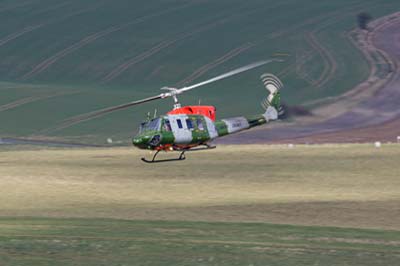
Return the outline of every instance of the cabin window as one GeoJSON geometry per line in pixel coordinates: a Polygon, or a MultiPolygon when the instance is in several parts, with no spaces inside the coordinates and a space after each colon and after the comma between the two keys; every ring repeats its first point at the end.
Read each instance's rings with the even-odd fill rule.
{"type": "Polygon", "coordinates": [[[191,119],[186,119],[187,128],[191,130],[193,130],[193,124],[191,119]]]}
{"type": "Polygon", "coordinates": [[[203,122],[201,118],[197,118],[196,122],[197,122],[198,129],[200,130],[204,130],[203,122]]]}
{"type": "Polygon", "coordinates": [[[182,129],[183,127],[182,123],[180,119],[177,119],[177,123],[179,128],[182,129]]]}
{"type": "Polygon", "coordinates": [[[173,129],[171,129],[171,125],[169,119],[165,119],[164,122],[164,130],[168,132],[169,132],[173,129]]]}

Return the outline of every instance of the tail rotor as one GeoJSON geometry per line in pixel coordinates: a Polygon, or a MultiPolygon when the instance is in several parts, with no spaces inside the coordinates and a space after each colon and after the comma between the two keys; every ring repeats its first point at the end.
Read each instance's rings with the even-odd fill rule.
{"type": "Polygon", "coordinates": [[[284,110],[282,106],[281,107],[280,91],[282,87],[283,89],[283,84],[279,78],[274,75],[269,73],[265,73],[260,77],[265,87],[269,92],[270,93],[267,98],[262,101],[261,103],[262,107],[266,110],[268,110],[268,108],[273,107],[277,112],[279,117],[280,116],[284,114],[284,110]]]}

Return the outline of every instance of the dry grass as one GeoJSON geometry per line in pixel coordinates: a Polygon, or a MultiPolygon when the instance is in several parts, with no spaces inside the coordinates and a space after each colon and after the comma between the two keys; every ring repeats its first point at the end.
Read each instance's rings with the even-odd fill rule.
{"type": "Polygon", "coordinates": [[[296,146],[293,150],[283,146],[221,146],[215,150],[188,154],[185,162],[149,165],[138,160],[144,152],[132,148],[88,149],[21,150],[0,152],[0,216],[102,217],[136,219],[201,220],[214,221],[260,221],[265,222],[400,229],[400,166],[398,162],[400,146],[389,144],[378,150],[371,145],[326,145],[322,146],[296,146]]]}

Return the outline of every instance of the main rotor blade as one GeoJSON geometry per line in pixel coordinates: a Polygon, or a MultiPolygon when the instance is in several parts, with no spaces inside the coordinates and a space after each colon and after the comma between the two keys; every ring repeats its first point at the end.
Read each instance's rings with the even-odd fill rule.
{"type": "Polygon", "coordinates": [[[110,107],[91,112],[84,114],[75,116],[71,118],[64,120],[62,124],[54,129],[57,130],[71,126],[78,123],[98,117],[119,110],[143,103],[159,99],[161,99],[173,96],[189,90],[227,78],[252,69],[266,64],[272,62],[276,61],[280,62],[283,60],[275,59],[271,59],[253,63],[233,70],[205,81],[186,87],[180,89],[176,89],[169,92],[160,94],[156,96],[149,97],[141,100],[131,102],[110,107]]]}
{"type": "Polygon", "coordinates": [[[127,108],[132,106],[151,101],[155,100],[160,99],[162,98],[162,94],[159,95],[150,97],[140,100],[127,103],[114,106],[102,109],[73,117],[69,119],[65,120],[63,124],[74,124],[87,120],[104,115],[108,113],[127,108]]]}
{"type": "Polygon", "coordinates": [[[215,82],[238,74],[252,69],[266,64],[275,61],[281,61],[283,60],[275,59],[271,59],[269,60],[261,61],[250,64],[233,70],[221,75],[215,77],[205,81],[186,87],[177,90],[178,94],[179,93],[186,91],[215,82]]]}

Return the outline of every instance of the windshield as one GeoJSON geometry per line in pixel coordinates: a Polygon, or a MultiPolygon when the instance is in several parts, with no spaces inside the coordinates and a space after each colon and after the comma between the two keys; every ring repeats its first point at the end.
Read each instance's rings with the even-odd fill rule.
{"type": "Polygon", "coordinates": [[[139,134],[146,131],[159,131],[160,129],[160,118],[156,118],[147,122],[143,122],[140,127],[139,132],[139,134]]]}

